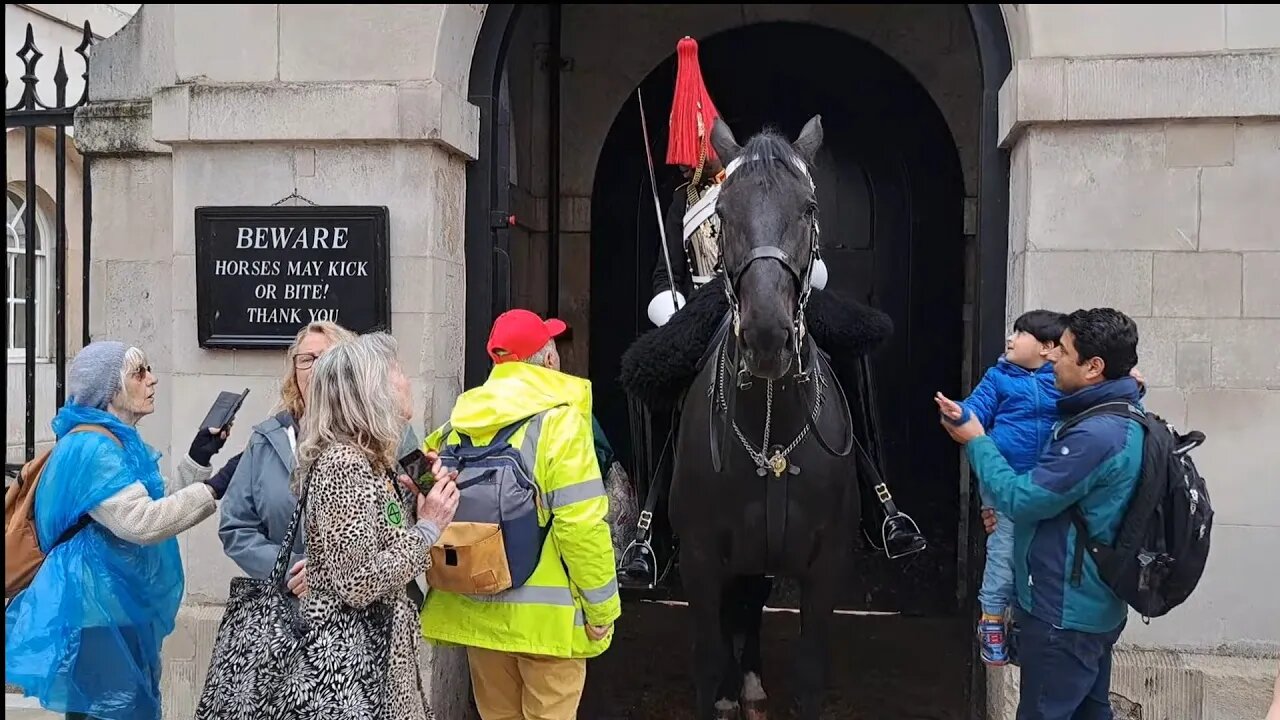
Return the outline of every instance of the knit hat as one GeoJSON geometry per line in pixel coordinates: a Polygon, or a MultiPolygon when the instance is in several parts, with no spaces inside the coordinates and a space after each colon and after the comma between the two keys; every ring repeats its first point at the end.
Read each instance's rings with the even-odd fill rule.
{"type": "Polygon", "coordinates": [[[120,390],[121,374],[128,346],[118,341],[98,341],[85,346],[74,358],[67,371],[67,391],[69,404],[106,410],[109,403],[120,390]]]}

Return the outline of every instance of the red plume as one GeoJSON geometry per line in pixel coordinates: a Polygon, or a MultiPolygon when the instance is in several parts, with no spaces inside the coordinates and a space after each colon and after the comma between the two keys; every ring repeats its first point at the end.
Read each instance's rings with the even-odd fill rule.
{"type": "Polygon", "coordinates": [[[718,114],[704,84],[698,58],[698,44],[693,38],[686,36],[679,41],[677,47],[677,74],[670,118],[669,138],[666,160],[667,164],[697,167],[702,154],[704,139],[706,157],[716,157],[709,141],[712,125],[718,114]],[[701,132],[705,137],[700,137],[699,118],[702,126],[701,132]]]}

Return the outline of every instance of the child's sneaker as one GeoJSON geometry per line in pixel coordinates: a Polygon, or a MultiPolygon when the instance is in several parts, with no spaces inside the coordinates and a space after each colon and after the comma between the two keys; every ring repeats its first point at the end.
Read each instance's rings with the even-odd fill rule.
{"type": "Polygon", "coordinates": [[[983,613],[978,628],[982,661],[989,666],[1004,666],[1010,661],[1006,641],[1006,628],[1002,616],[983,613]]]}

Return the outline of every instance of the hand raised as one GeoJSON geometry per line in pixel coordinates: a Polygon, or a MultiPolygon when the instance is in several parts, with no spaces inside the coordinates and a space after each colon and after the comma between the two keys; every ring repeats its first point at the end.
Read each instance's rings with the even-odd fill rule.
{"type": "Polygon", "coordinates": [[[936,392],[934,400],[943,416],[953,421],[959,421],[963,414],[963,410],[959,404],[948,398],[940,392],[936,392]]]}

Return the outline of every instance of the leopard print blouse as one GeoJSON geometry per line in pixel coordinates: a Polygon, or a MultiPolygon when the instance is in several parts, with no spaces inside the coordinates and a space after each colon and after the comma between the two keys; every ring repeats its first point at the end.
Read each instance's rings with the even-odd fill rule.
{"type": "Polygon", "coordinates": [[[417,514],[412,504],[407,512],[404,500],[389,477],[377,475],[363,453],[353,446],[335,445],[325,449],[315,462],[310,477],[308,504],[305,517],[308,591],[302,599],[302,608],[313,623],[321,622],[341,604],[362,608],[379,599],[393,604],[392,656],[386,720],[435,720],[426,700],[418,664],[419,627],[416,607],[406,592],[406,585],[430,566],[429,547],[421,536],[407,531],[417,514]]]}

